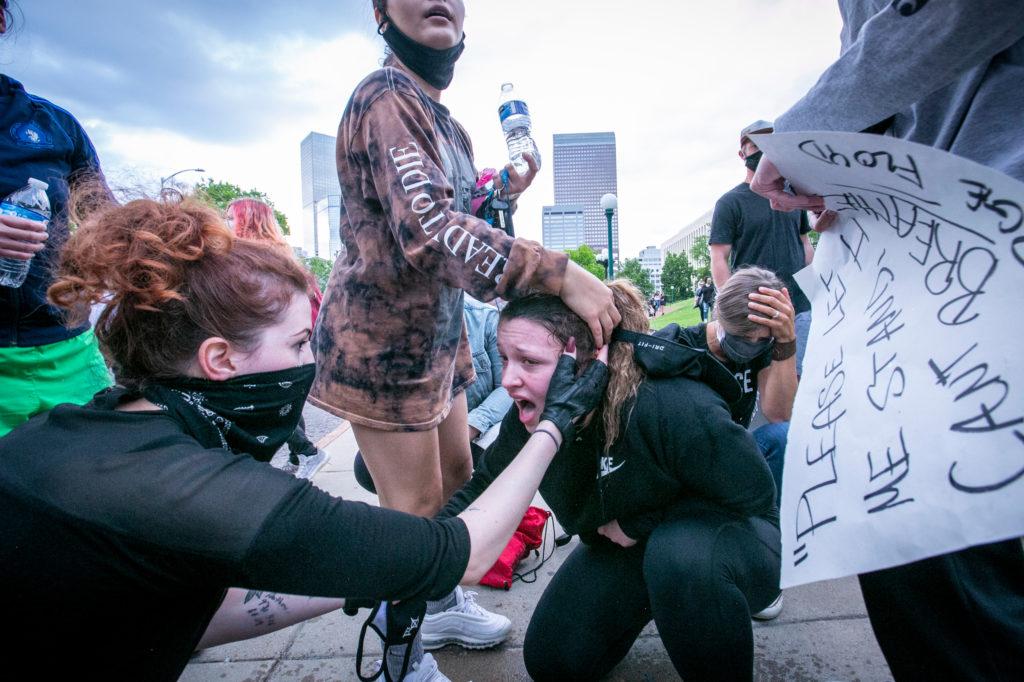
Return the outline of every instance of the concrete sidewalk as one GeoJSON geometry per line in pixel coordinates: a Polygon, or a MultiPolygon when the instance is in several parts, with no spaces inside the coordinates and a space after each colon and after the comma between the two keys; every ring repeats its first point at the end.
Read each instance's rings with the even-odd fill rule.
{"type": "MultiPolygon", "coordinates": [[[[756,680],[827,681],[838,680],[872,682],[892,679],[871,631],[855,577],[786,590],[784,610],[779,618],[767,624],[754,623],[756,680]]],[[[259,638],[205,650],[195,657],[180,679],[186,682],[254,682],[355,680],[355,648],[363,617],[351,618],[337,612],[259,638]]],[[[451,645],[435,653],[441,671],[455,682],[488,682],[529,680],[522,659],[523,638],[534,606],[549,580],[575,544],[559,548],[539,572],[535,584],[516,583],[509,592],[479,587],[478,602],[511,618],[514,631],[507,642],[493,650],[469,652],[451,645]]],[[[319,442],[332,456],[313,482],[328,492],[345,498],[376,503],[376,498],[358,487],[351,470],[356,446],[351,430],[344,424],[319,442]]],[[[617,682],[679,680],[652,623],[646,628],[624,661],[605,679],[617,682]]],[[[379,647],[367,654],[372,662],[379,647]]],[[[544,506],[538,496],[535,505],[544,506]]]]}

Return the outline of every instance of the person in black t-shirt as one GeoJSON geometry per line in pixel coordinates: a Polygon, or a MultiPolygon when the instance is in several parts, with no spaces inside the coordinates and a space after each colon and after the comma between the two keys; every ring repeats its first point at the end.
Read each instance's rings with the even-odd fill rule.
{"type": "Polygon", "coordinates": [[[810,324],[810,303],[792,276],[812,261],[814,252],[808,236],[811,229],[805,212],[799,211],[783,212],[773,211],[767,199],[751,191],[750,184],[762,153],[748,136],[755,133],[771,132],[772,124],[767,121],[758,121],[741,130],[739,155],[746,168],[745,180],[722,196],[716,204],[712,219],[710,239],[711,269],[715,285],[721,290],[733,270],[746,266],[759,266],[774,272],[783,282],[789,291],[796,314],[797,344],[797,376],[802,372],[802,360],[810,324]]]}
{"type": "MultiPolygon", "coordinates": [[[[603,394],[603,363],[597,362],[580,378],[562,373],[552,383],[537,436],[526,441],[508,476],[501,477],[456,519],[433,520],[337,499],[265,463],[294,430],[313,377],[310,305],[302,267],[286,252],[263,243],[235,238],[215,212],[197,202],[134,201],[122,207],[99,204],[91,194],[80,201],[93,209],[68,241],[50,301],[74,315],[86,314],[90,303],[108,301],[95,327],[101,345],[114,364],[119,386],[100,393],[86,406],[64,404],[31,419],[0,439],[0,584],[16,587],[5,598],[5,616],[16,624],[4,641],[32,671],[23,673],[8,661],[7,671],[13,678],[70,679],[82,676],[99,679],[176,680],[195,648],[262,634],[342,606],[342,599],[402,601],[386,610],[388,640],[406,648],[418,629],[419,616],[405,606],[448,593],[461,581],[476,583],[504,549],[575,417],[587,413],[603,394]],[[60,642],[61,656],[52,655],[53,642],[60,642]]],[[[438,678],[429,654],[411,669],[416,679],[438,678]]]]}

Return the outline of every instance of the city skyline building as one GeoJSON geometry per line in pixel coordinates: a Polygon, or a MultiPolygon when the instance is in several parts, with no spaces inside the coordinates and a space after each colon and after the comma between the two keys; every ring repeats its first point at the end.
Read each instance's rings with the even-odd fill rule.
{"type": "Polygon", "coordinates": [[[544,206],[542,210],[542,242],[545,248],[564,252],[578,247],[585,242],[585,232],[584,211],[582,206],[574,205],[556,205],[552,206],[544,206]]]}
{"type": "Polygon", "coordinates": [[[654,291],[659,293],[662,289],[662,285],[661,278],[663,266],[663,251],[652,244],[641,250],[639,254],[639,260],[642,268],[647,271],[649,277],[654,291]]]}
{"type": "MultiPolygon", "coordinates": [[[[599,204],[601,196],[607,193],[617,194],[617,175],[616,140],[614,132],[594,132],[590,133],[557,133],[553,135],[553,148],[554,206],[543,207],[543,216],[549,216],[552,221],[564,221],[568,219],[567,210],[578,209],[582,211],[583,232],[581,241],[567,248],[574,248],[584,243],[598,253],[608,248],[607,223],[605,215],[599,204]]],[[[619,253],[619,213],[617,209],[612,220],[612,249],[617,258],[619,253]]],[[[559,248],[552,244],[549,248],[559,248]]],[[[557,232],[552,228],[553,236],[557,232]]]]}
{"type": "Polygon", "coordinates": [[[690,256],[690,250],[698,237],[703,236],[710,236],[711,224],[714,209],[711,209],[684,227],[674,235],[662,243],[661,248],[664,254],[671,253],[685,253],[688,259],[690,256]]]}
{"type": "Polygon", "coordinates": [[[314,256],[332,261],[343,248],[340,236],[340,214],[341,192],[336,167],[335,155],[336,137],[311,131],[300,144],[302,196],[302,247],[307,257],[314,256]]]}

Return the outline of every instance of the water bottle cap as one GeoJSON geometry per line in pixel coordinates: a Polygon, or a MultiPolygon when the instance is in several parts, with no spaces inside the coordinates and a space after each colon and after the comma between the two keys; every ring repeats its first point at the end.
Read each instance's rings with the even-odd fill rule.
{"type": "Polygon", "coordinates": [[[35,178],[28,178],[28,184],[34,187],[44,190],[44,191],[48,189],[48,183],[42,181],[35,178]]]}
{"type": "Polygon", "coordinates": [[[501,85],[501,91],[504,92],[508,92],[512,90],[514,85],[510,82],[506,82],[501,85]]]}

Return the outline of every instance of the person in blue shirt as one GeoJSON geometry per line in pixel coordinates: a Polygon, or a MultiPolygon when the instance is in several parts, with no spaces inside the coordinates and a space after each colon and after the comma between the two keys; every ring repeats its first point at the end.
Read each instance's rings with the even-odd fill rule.
{"type": "Polygon", "coordinates": [[[485,448],[495,439],[502,420],[513,402],[506,389],[501,385],[502,363],[497,344],[497,331],[499,312],[494,305],[483,303],[467,295],[464,299],[464,318],[473,358],[476,380],[467,390],[469,436],[475,464],[485,448]]]}
{"type": "MultiPolygon", "coordinates": [[[[70,113],[44,99],[28,93],[19,81],[0,73],[0,197],[6,197],[25,185],[31,176],[47,183],[52,216],[48,224],[0,214],[0,258],[32,259],[28,277],[20,288],[0,287],[0,397],[0,437],[35,414],[65,402],[84,404],[98,391],[110,385],[110,376],[88,324],[64,327],[62,314],[46,301],[46,292],[52,281],[52,268],[68,235],[67,208],[69,190],[83,177],[103,178],[94,147],[80,124],[70,113]]],[[[0,34],[7,33],[11,18],[8,0],[0,0],[0,34]]]]}

